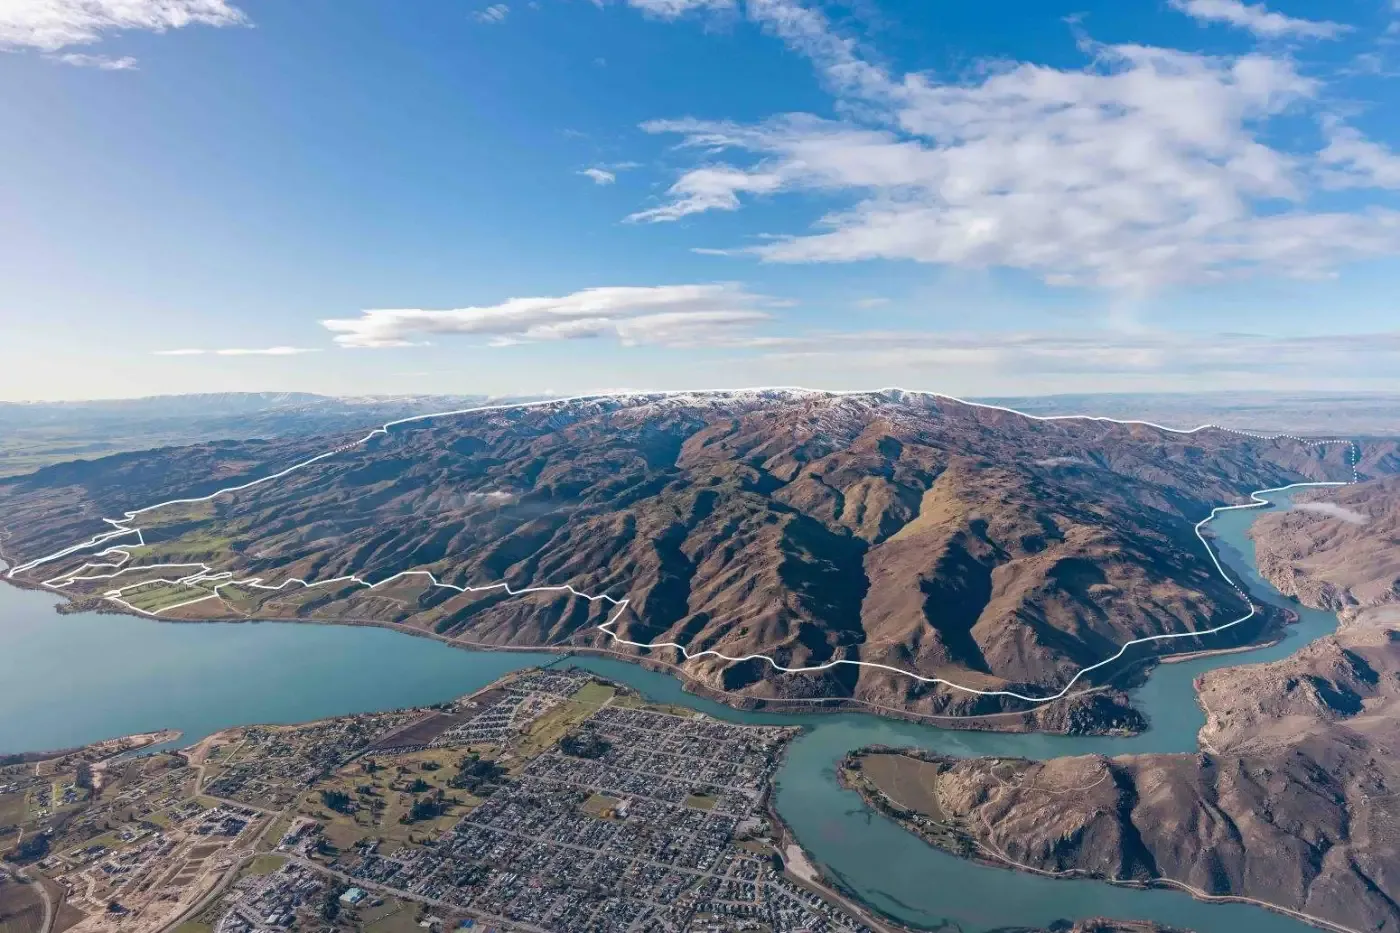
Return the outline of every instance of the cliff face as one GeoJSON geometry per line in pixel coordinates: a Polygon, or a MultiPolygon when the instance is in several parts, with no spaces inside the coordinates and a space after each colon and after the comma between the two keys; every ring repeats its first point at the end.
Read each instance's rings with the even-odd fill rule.
{"type": "Polygon", "coordinates": [[[1262,552],[1269,554],[1271,578],[1290,583],[1305,604],[1349,607],[1342,629],[1279,662],[1213,670],[1197,686],[1209,717],[1199,754],[1064,758],[1039,763],[985,759],[940,762],[936,796],[945,816],[988,854],[1029,868],[1124,879],[1167,879],[1204,894],[1247,896],[1359,930],[1400,931],[1400,606],[1393,605],[1393,557],[1385,530],[1400,505],[1400,485],[1388,480],[1311,495],[1314,502],[1334,502],[1371,519],[1368,524],[1314,510],[1266,516],[1255,528],[1262,552]],[[1369,541],[1351,528],[1373,530],[1380,541],[1369,541]]]}
{"type": "MultiPolygon", "coordinates": [[[[838,661],[870,662],[978,688],[1045,695],[1132,639],[1217,625],[1239,616],[1239,597],[1215,572],[1191,527],[1214,506],[1263,486],[1349,474],[1347,450],[1208,430],[1189,435],[1095,420],[1045,421],[927,396],[774,391],[673,397],[627,396],[476,413],[409,423],[271,482],[195,506],[174,506],[141,514],[144,542],[128,566],[192,561],[267,583],[349,577],[377,581],[411,569],[461,587],[562,585],[629,600],[614,628],[627,641],[676,643],[733,657],[764,655],[786,667],[820,667],[838,661]]],[[[636,653],[598,629],[612,607],[555,593],[510,599],[503,591],[459,595],[407,576],[373,593],[355,585],[267,592],[233,586],[177,615],[369,620],[491,645],[584,645],[636,653]]],[[[102,530],[98,517],[247,479],[260,463],[281,466],[319,445],[299,440],[201,445],[52,468],[0,485],[11,554],[30,558],[102,530]]],[[[672,648],[654,652],[711,688],[756,699],[853,697],[901,710],[961,714],[1022,709],[1019,703],[924,685],[882,668],[839,665],[817,673],[784,674],[763,660],[684,659],[672,648]]],[[[1133,725],[1120,702],[1109,695],[1034,714],[1035,726],[1133,725]]],[[[1173,641],[1172,650],[1228,646],[1258,634],[1243,625],[1210,641],[1173,641]]],[[[44,576],[77,566],[76,558],[42,567],[44,576]]],[[[345,441],[323,438],[322,451],[345,441]]]]}

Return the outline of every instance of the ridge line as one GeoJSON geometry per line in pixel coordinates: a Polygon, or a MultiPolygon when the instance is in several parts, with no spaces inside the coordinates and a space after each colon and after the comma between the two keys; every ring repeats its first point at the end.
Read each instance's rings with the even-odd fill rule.
{"type": "MultiPolygon", "coordinates": [[[[709,656],[734,663],[760,659],[783,673],[815,673],[846,664],[884,670],[979,696],[1007,697],[1039,705],[1062,699],[1084,675],[1119,660],[1135,645],[1215,634],[1252,619],[1259,611],[1245,589],[1229,575],[1201,530],[1222,512],[1260,508],[1270,503],[1262,495],[1296,488],[1345,486],[1359,481],[1359,448],[1353,439],[1310,440],[1289,434],[1264,435],[1207,423],[1188,429],[1174,428],[1149,421],[1090,415],[1035,415],[1008,407],[969,401],[937,392],[888,387],[877,390],[815,390],[785,385],[733,390],[717,389],[585,394],[539,401],[490,405],[410,416],[386,422],[357,440],[347,442],[271,474],[196,497],[172,499],[124,512],[121,519],[102,518],[114,528],[82,542],[7,569],[7,578],[125,535],[136,534],[136,545],[114,545],[94,554],[98,557],[121,555],[119,563],[85,564],[73,571],[40,582],[55,591],[80,580],[114,579],[130,570],[156,570],[179,567],[199,567],[198,572],[173,579],[157,578],[102,593],[102,597],[153,619],[163,612],[221,597],[219,590],[228,585],[275,592],[295,583],[307,589],[338,583],[353,583],[372,590],[406,576],[427,576],[432,586],[467,593],[503,590],[512,597],[540,592],[566,593],[591,602],[604,601],[618,607],[595,627],[620,644],[643,649],[675,648],[687,661],[709,656]],[[198,503],[265,484],[368,442],[400,425],[458,415],[562,405],[572,402],[634,396],[663,398],[688,395],[714,395],[769,391],[790,391],[837,397],[904,393],[942,399],[977,408],[1000,411],[1043,422],[1082,420],[1130,426],[1145,426],[1175,434],[1188,435],[1211,429],[1261,440],[1289,439],[1314,448],[1346,443],[1351,453],[1352,481],[1302,482],[1252,491],[1249,502],[1215,507],[1193,529],[1220,576],[1241,596],[1249,610],[1245,615],[1213,628],[1149,636],[1124,642],[1114,655],[1081,669],[1056,693],[1036,698],[1010,690],[982,690],[881,663],[838,658],[820,665],[790,668],[761,653],[733,657],[711,649],[693,653],[677,642],[642,643],[623,638],[613,630],[631,600],[602,594],[591,595],[566,584],[512,588],[507,581],[475,587],[441,583],[430,570],[405,570],[373,583],[352,573],[311,583],[294,577],[275,585],[264,584],[261,576],[235,580],[231,571],[218,572],[205,563],[158,564],[126,568],[130,548],[145,545],[142,529],[131,524],[141,514],[171,505],[198,503]],[[190,586],[199,583],[214,583],[212,593],[152,611],[141,609],[121,598],[126,592],[155,583],[190,586]],[[112,574],[81,576],[84,570],[113,567],[112,574]]],[[[516,646],[548,649],[556,646],[516,646]]]]}

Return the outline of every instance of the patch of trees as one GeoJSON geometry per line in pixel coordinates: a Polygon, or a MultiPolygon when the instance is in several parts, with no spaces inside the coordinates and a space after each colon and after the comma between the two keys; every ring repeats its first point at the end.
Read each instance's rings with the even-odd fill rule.
{"type": "Polygon", "coordinates": [[[421,778],[416,778],[409,786],[409,792],[417,794],[428,790],[433,786],[421,778]]]}
{"type": "Polygon", "coordinates": [[[434,819],[446,813],[453,801],[446,797],[440,789],[434,793],[419,799],[414,802],[408,813],[400,819],[405,824],[434,819]]]}
{"type": "Polygon", "coordinates": [[[320,913],[322,919],[328,922],[332,922],[339,916],[341,905],[340,898],[349,887],[341,882],[332,885],[327,891],[321,906],[320,913]]]}
{"type": "Polygon", "coordinates": [[[348,794],[339,790],[328,789],[321,791],[320,795],[322,803],[331,810],[344,814],[354,813],[354,806],[348,794]]]}
{"type": "Polygon", "coordinates": [[[610,744],[595,732],[585,730],[576,733],[565,735],[559,742],[559,747],[565,754],[575,757],[590,759],[602,758],[610,748],[610,744]]]}
{"type": "Polygon", "coordinates": [[[79,763],[76,769],[74,782],[76,787],[87,790],[93,789],[93,772],[90,764],[84,761],[79,763]]]}
{"type": "Polygon", "coordinates": [[[8,860],[19,862],[29,862],[43,858],[49,852],[50,842],[48,834],[36,834],[25,837],[18,846],[5,856],[8,860]]]}
{"type": "Polygon", "coordinates": [[[451,786],[464,788],[477,797],[484,797],[493,792],[506,772],[496,761],[482,758],[478,753],[473,752],[459,763],[457,775],[450,781],[451,786]]]}

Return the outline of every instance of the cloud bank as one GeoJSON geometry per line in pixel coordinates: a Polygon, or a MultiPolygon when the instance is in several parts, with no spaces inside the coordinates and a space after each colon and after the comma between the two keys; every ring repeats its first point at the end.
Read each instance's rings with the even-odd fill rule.
{"type": "Polygon", "coordinates": [[[493,345],[589,338],[612,337],[627,345],[695,346],[720,344],[741,329],[768,320],[772,300],[750,293],[736,284],[711,284],[640,287],[607,287],[586,289],[559,297],[512,298],[498,305],[444,310],[404,309],[365,310],[358,318],[322,320],[340,347],[377,348],[410,346],[440,335],[472,335],[488,337],[493,345]]]}
{"type": "MultiPolygon", "coordinates": [[[[699,154],[696,164],[682,172],[659,202],[631,214],[631,223],[662,223],[709,212],[738,210],[751,200],[793,193],[815,193],[852,202],[821,217],[812,232],[781,233],[758,244],[724,250],[781,264],[893,259],[974,268],[1000,267],[1026,271],[1053,285],[1088,285],[1133,292],[1265,273],[1302,278],[1327,276],[1345,262],[1400,253],[1400,213],[1380,204],[1343,211],[1312,206],[1319,189],[1389,187],[1395,153],[1326,115],[1321,84],[1286,55],[1261,51],[1219,57],[1145,45],[1081,43],[1089,62],[1082,68],[1055,68],[1028,62],[989,64],[964,81],[923,73],[893,75],[862,57],[856,42],[837,33],[820,9],[792,0],[748,0],[743,4],[685,0],[628,0],[629,4],[657,17],[732,9],[810,59],[837,102],[838,119],[790,112],[754,124],[683,117],[645,122],[646,132],[677,138],[682,148],[699,154]],[[1274,131],[1279,120],[1326,116],[1333,143],[1321,153],[1282,148],[1274,131]]],[[[1233,0],[1181,0],[1178,7],[1198,18],[1235,23],[1263,35],[1324,36],[1336,25],[1289,18],[1233,0]]]]}

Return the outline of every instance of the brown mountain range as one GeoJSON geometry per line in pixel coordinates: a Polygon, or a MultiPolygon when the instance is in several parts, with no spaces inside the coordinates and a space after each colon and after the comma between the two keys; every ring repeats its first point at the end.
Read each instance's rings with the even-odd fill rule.
{"type": "MultiPolygon", "coordinates": [[[[139,516],[146,546],[134,549],[130,566],[200,560],[240,578],[321,581],[352,574],[374,582],[406,570],[427,570],[454,585],[561,585],[629,601],[615,628],[628,641],[673,642],[734,657],[762,654],[785,666],[817,666],[843,660],[877,663],[986,690],[1049,694],[1129,640],[1220,625],[1244,611],[1238,595],[1217,575],[1192,527],[1213,507],[1269,485],[1349,476],[1348,449],[1209,429],[1190,434],[1088,419],[1046,421],[922,394],[767,391],[679,396],[618,396],[411,421],[277,480],[200,504],[168,506],[139,516]]],[[[854,698],[900,710],[960,714],[1022,709],[1024,704],[927,685],[891,671],[841,664],[817,674],[780,674],[766,660],[682,659],[674,648],[642,652],[616,644],[597,627],[613,607],[553,593],[511,598],[501,591],[458,595],[411,576],[372,592],[349,583],[270,594],[235,586],[211,600],[170,612],[174,618],[237,616],[361,620],[411,628],[474,644],[604,647],[678,664],[701,685],[751,699],[854,698]]],[[[12,560],[32,559],[104,529],[97,517],[243,482],[345,442],[347,438],[284,438],[180,447],[57,466],[0,483],[0,505],[12,560]]],[[[1110,694],[1058,706],[1035,725],[1074,729],[1082,710],[1093,709],[1100,725],[1133,723],[1110,694]]],[[[1229,646],[1259,635],[1253,623],[1210,638],[1173,641],[1171,650],[1229,646]]],[[[84,554],[18,575],[30,582],[77,567],[84,554]]],[[[1394,461],[1394,444],[1368,445],[1362,471],[1394,461]]],[[[97,595],[110,583],[72,584],[71,595],[97,595]]],[[[156,593],[145,606],[179,602],[156,593]]]]}

